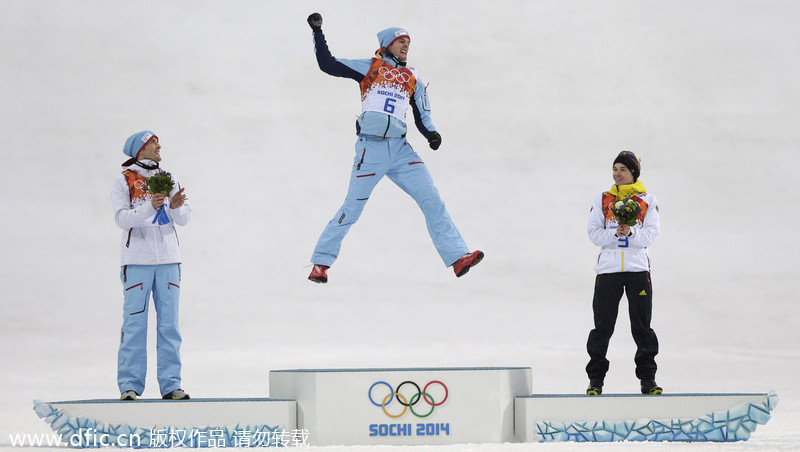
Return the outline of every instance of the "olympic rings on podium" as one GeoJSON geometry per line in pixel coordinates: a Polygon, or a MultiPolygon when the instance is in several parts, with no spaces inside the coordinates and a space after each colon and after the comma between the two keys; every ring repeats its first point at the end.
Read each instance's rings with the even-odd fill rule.
{"type": "Polygon", "coordinates": [[[402,416],[409,410],[417,417],[422,418],[430,416],[436,407],[441,405],[449,398],[449,391],[446,385],[442,381],[434,380],[427,383],[421,390],[419,385],[412,381],[405,381],[399,384],[395,391],[391,385],[384,381],[377,381],[370,386],[368,393],[369,400],[374,405],[382,408],[383,412],[389,417],[394,418],[398,418],[402,416]],[[374,388],[379,385],[384,385],[389,389],[389,393],[382,399],[381,404],[375,401],[372,395],[374,388]],[[444,389],[445,394],[442,400],[437,403],[432,395],[428,392],[428,388],[436,383],[444,389]],[[403,406],[402,411],[398,414],[391,414],[387,411],[386,407],[394,401],[396,395],[399,404],[403,406]],[[422,398],[430,407],[429,411],[423,414],[417,413],[414,409],[414,407],[422,398]],[[400,391],[403,386],[408,384],[413,385],[416,391],[410,398],[406,398],[400,391]]]}

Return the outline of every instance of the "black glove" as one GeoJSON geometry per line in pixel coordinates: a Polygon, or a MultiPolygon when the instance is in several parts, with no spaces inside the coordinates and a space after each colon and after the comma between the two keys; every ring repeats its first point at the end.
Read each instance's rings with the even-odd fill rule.
{"type": "Polygon", "coordinates": [[[321,27],[323,22],[321,14],[315,12],[308,16],[307,21],[310,26],[314,32],[320,32],[322,31],[321,27]]]}
{"type": "Polygon", "coordinates": [[[442,137],[439,133],[434,131],[429,134],[428,139],[429,145],[431,149],[436,150],[440,147],[442,141],[442,137]]]}

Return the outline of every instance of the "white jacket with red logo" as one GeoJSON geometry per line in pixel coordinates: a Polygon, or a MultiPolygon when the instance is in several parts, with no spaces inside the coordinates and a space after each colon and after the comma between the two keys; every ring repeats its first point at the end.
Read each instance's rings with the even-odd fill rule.
{"type": "Polygon", "coordinates": [[[652,245],[659,233],[660,225],[658,202],[654,196],[646,192],[640,180],[633,184],[619,187],[615,186],[610,191],[602,193],[594,199],[588,220],[587,231],[590,239],[593,243],[601,248],[595,268],[597,274],[624,272],[631,272],[650,271],[650,261],[648,251],[648,246],[652,245]],[[609,208],[610,204],[626,197],[630,197],[638,202],[642,209],[635,226],[632,226],[630,235],[626,237],[617,237],[616,233],[617,223],[609,208]]]}
{"type": "MultiPolygon", "coordinates": [[[[168,199],[164,205],[170,222],[163,225],[153,222],[156,212],[151,203],[152,196],[143,181],[160,170],[147,170],[136,165],[131,165],[124,168],[114,181],[111,192],[111,198],[115,221],[123,231],[121,242],[121,265],[155,265],[177,263],[181,262],[178,239],[175,225],[185,226],[191,217],[191,208],[187,202],[177,209],[170,208],[168,199]]],[[[173,175],[174,187],[171,196],[180,189],[173,175]]],[[[144,161],[149,164],[153,162],[144,161]]]]}

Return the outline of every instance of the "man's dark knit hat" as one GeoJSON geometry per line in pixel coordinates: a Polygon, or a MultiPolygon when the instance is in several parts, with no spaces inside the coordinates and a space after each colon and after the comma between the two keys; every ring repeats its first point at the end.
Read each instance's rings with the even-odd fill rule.
{"type": "Polygon", "coordinates": [[[634,182],[638,180],[640,173],[640,161],[633,152],[629,151],[623,151],[618,154],[613,164],[620,163],[626,166],[631,172],[634,178],[634,182]]]}

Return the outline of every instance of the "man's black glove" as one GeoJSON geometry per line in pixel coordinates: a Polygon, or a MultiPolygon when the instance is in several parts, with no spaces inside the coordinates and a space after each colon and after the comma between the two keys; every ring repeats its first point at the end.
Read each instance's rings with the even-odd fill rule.
{"type": "Polygon", "coordinates": [[[440,147],[442,141],[442,137],[439,133],[434,131],[429,134],[428,139],[429,145],[431,149],[436,150],[440,147]]]}
{"type": "Polygon", "coordinates": [[[310,26],[314,32],[320,32],[322,31],[321,27],[323,22],[321,14],[315,12],[308,16],[307,21],[310,26]]]}

